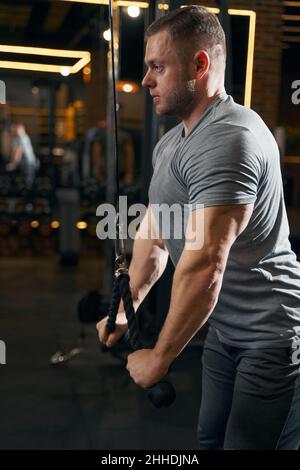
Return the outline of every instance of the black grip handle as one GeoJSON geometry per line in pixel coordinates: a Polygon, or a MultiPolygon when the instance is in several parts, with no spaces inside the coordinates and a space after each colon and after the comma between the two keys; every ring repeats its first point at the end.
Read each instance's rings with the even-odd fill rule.
{"type": "Polygon", "coordinates": [[[152,386],[147,392],[148,397],[152,403],[156,408],[168,407],[172,405],[176,398],[176,394],[173,386],[170,382],[162,381],[152,386]]]}
{"type": "MultiPolygon", "coordinates": [[[[157,408],[168,407],[172,405],[176,398],[176,394],[175,390],[173,386],[170,382],[164,380],[154,385],[147,390],[147,394],[149,399],[153,405],[157,408]]],[[[122,341],[129,342],[130,337],[129,336],[129,331],[127,331],[122,338],[122,341]]]]}

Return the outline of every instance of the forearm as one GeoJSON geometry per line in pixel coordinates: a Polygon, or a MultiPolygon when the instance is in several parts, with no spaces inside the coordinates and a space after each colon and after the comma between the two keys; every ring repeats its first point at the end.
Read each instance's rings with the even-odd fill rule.
{"type": "Polygon", "coordinates": [[[168,260],[168,252],[157,240],[145,239],[137,239],[134,242],[132,261],[131,261],[129,269],[131,291],[135,309],[136,310],[142,302],[150,290],[151,288],[160,277],[164,271],[168,260]]]}
{"type": "Polygon", "coordinates": [[[168,314],[166,320],[154,349],[155,353],[159,359],[170,364],[180,353],[195,334],[202,326],[206,321],[213,310],[216,304],[221,286],[223,274],[213,263],[200,269],[187,271],[180,268],[175,271],[173,280],[171,300],[168,314]]]}

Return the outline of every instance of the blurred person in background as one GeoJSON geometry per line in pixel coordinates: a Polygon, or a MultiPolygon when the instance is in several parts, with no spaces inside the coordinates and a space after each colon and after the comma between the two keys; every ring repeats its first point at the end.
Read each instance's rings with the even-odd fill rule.
{"type": "Polygon", "coordinates": [[[30,138],[26,132],[25,128],[23,124],[13,124],[10,129],[11,135],[11,157],[9,162],[6,166],[6,170],[9,172],[15,171],[19,169],[21,174],[24,176],[27,185],[31,186],[34,180],[35,174],[38,167],[38,161],[33,149],[32,144],[30,138]]]}

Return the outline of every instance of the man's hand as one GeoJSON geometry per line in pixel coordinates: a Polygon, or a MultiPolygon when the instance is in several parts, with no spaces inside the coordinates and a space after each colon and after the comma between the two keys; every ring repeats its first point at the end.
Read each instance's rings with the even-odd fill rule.
{"type": "Polygon", "coordinates": [[[131,377],[137,385],[145,389],[149,388],[153,385],[157,383],[167,374],[170,364],[169,362],[158,357],[155,353],[153,349],[143,349],[136,351],[128,356],[127,369],[131,377]]]}
{"type": "Polygon", "coordinates": [[[113,346],[128,330],[127,321],[125,313],[118,313],[116,320],[116,327],[114,331],[110,334],[107,332],[106,327],[108,317],[107,316],[97,323],[96,327],[99,334],[99,341],[109,347],[113,346]]]}

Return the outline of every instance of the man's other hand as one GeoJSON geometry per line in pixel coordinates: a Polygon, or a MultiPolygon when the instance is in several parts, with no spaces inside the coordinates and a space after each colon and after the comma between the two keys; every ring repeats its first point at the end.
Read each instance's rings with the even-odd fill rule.
{"type": "Polygon", "coordinates": [[[97,323],[96,327],[98,331],[99,337],[100,342],[104,344],[108,347],[112,346],[127,332],[128,328],[127,321],[125,313],[121,312],[122,313],[118,313],[116,320],[116,328],[112,333],[108,334],[106,327],[108,316],[107,316],[97,323]]]}

